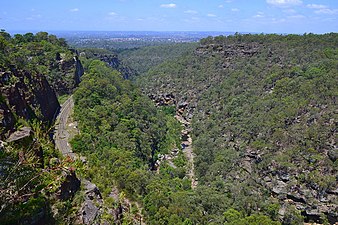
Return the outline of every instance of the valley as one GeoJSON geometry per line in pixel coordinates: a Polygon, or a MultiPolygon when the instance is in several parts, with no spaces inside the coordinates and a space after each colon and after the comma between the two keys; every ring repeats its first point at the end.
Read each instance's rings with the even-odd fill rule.
{"type": "Polygon", "coordinates": [[[141,33],[139,38],[150,38],[135,47],[134,36],[122,37],[119,49],[104,37],[104,41],[87,36],[85,43],[75,35],[71,47],[63,40],[44,32],[12,36],[2,31],[0,40],[3,47],[0,52],[1,96],[1,141],[0,175],[4,178],[0,183],[1,199],[0,222],[4,224],[61,224],[240,224],[281,224],[285,225],[310,223],[333,224],[338,223],[337,139],[337,54],[338,38],[336,32],[320,35],[234,34],[226,36],[206,37],[197,42],[188,38],[174,43],[148,44],[151,37],[141,33]],[[69,97],[60,107],[59,99],[69,97]],[[49,138],[54,127],[54,143],[49,138]]]}

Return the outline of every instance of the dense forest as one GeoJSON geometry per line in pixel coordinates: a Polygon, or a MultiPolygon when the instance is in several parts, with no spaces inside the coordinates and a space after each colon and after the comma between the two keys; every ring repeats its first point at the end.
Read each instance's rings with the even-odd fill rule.
{"type": "Polygon", "coordinates": [[[286,224],[298,224],[304,221],[337,223],[337,116],[336,112],[337,84],[337,46],[338,38],[337,34],[316,35],[312,34],[300,35],[236,35],[227,37],[211,37],[201,40],[200,46],[189,54],[164,63],[150,70],[139,78],[137,82],[143,90],[157,102],[161,102],[168,95],[175,99],[177,109],[186,119],[191,120],[193,147],[195,156],[195,168],[199,183],[196,191],[202,190],[218,201],[211,200],[210,206],[205,209],[205,216],[218,223],[222,223],[223,209],[233,208],[248,216],[254,213],[263,213],[286,224]]]}
{"type": "MultiPolygon", "coordinates": [[[[211,37],[201,40],[199,47],[194,44],[179,44],[172,46],[160,46],[126,50],[119,53],[123,62],[139,75],[135,82],[154,102],[161,110],[173,112],[191,124],[189,128],[193,139],[194,163],[197,187],[192,189],[187,181],[183,189],[169,185],[175,177],[171,171],[169,177],[161,178],[161,183],[157,181],[156,192],[148,184],[162,176],[154,173],[149,173],[141,186],[147,187],[139,193],[125,189],[129,181],[127,177],[122,178],[122,183],[115,184],[126,193],[128,197],[137,201],[143,208],[147,223],[154,224],[243,224],[270,224],[274,223],[293,224],[300,224],[304,221],[310,222],[333,223],[337,220],[337,198],[336,194],[337,182],[337,150],[335,146],[336,128],[335,106],[337,79],[337,34],[317,35],[236,35],[227,37],[211,37]],[[149,199],[149,194],[157,197],[149,199]]],[[[119,126],[111,127],[111,121],[92,119],[90,121],[105,121],[109,129],[118,132],[119,126]]],[[[189,165],[177,177],[184,180],[189,177],[187,173],[189,165]]],[[[116,147],[113,143],[120,143],[113,137],[103,146],[116,147]]],[[[152,156],[143,162],[151,172],[152,156]]],[[[114,111],[113,118],[118,110],[99,110],[105,112],[114,111]]],[[[98,129],[100,134],[108,132],[98,129]]],[[[128,138],[134,141],[135,135],[128,138]]],[[[175,168],[169,163],[169,169],[175,168]]],[[[134,125],[128,129],[136,129],[134,125]]],[[[187,158],[181,161],[187,163],[187,158]]]]}
{"type": "Polygon", "coordinates": [[[12,36],[1,30],[0,37],[1,139],[0,154],[0,224],[7,224],[207,224],[260,225],[317,223],[332,224],[338,222],[338,164],[337,135],[338,35],[334,33],[322,35],[309,34],[299,35],[240,35],[209,37],[197,42],[121,49],[117,51],[106,46],[80,46],[77,50],[69,47],[65,41],[45,32],[12,36]],[[78,131],[70,143],[77,158],[65,157],[57,150],[51,137],[60,105],[71,93],[75,103],[72,120],[77,122],[78,131]]]}

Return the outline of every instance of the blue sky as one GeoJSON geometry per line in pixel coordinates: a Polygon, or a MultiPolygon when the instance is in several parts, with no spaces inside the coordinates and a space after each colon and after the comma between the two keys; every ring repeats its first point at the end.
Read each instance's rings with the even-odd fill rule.
{"type": "Polygon", "coordinates": [[[338,0],[94,0],[59,0],[55,1],[41,0],[2,0],[0,11],[0,28],[9,31],[15,30],[36,31],[44,30],[49,31],[77,30],[84,31],[94,30],[99,31],[230,31],[276,33],[301,33],[310,32],[315,33],[338,32],[338,0]]]}

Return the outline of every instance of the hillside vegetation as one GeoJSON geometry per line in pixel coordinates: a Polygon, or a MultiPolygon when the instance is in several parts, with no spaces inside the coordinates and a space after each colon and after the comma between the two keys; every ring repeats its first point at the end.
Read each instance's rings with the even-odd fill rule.
{"type": "Polygon", "coordinates": [[[151,68],[160,64],[168,60],[172,60],[177,58],[189,52],[191,52],[199,45],[196,43],[180,43],[178,44],[170,44],[159,46],[149,46],[141,48],[137,48],[125,49],[119,52],[118,56],[123,63],[134,70],[134,76],[136,76],[146,72],[151,68]]]}
{"type": "Polygon", "coordinates": [[[338,201],[337,196],[337,109],[336,105],[338,80],[337,72],[338,66],[338,37],[336,33],[322,35],[307,34],[302,36],[296,35],[238,35],[203,39],[193,53],[185,55],[177,59],[165,62],[151,69],[137,80],[138,85],[157,102],[166,102],[166,98],[172,98],[179,113],[192,123],[192,135],[195,158],[195,168],[199,183],[195,193],[208,196],[208,206],[203,209],[204,216],[217,224],[222,223],[223,213],[229,208],[234,208],[242,214],[248,216],[254,213],[263,213],[286,224],[300,224],[303,220],[319,222],[337,222],[338,201]]]}
{"type": "Polygon", "coordinates": [[[45,32],[40,32],[36,34],[29,33],[12,37],[7,33],[1,30],[0,35],[0,88],[1,92],[0,109],[0,224],[46,224],[69,223],[69,218],[74,216],[73,207],[82,200],[74,200],[75,194],[80,188],[80,183],[75,173],[76,163],[62,156],[55,148],[54,144],[50,138],[55,117],[60,107],[56,94],[70,93],[74,88],[82,75],[79,69],[80,63],[73,58],[77,55],[69,49],[65,41],[45,32]]]}
{"type": "Polygon", "coordinates": [[[1,131],[0,154],[0,224],[171,224],[211,224],[256,225],[301,224],[308,222],[331,224],[338,222],[338,160],[337,139],[338,35],[333,33],[322,35],[243,35],[208,37],[199,43],[156,46],[120,51],[122,62],[109,50],[86,49],[78,55],[76,50],[71,50],[64,40],[44,32],[11,36],[1,30],[0,35],[0,101],[1,131]],[[73,150],[80,157],[74,160],[59,153],[50,138],[53,123],[60,105],[56,96],[72,93],[75,98],[74,118],[78,123],[79,132],[71,142],[73,150]],[[133,81],[128,80],[128,71],[132,71],[133,81]]]}

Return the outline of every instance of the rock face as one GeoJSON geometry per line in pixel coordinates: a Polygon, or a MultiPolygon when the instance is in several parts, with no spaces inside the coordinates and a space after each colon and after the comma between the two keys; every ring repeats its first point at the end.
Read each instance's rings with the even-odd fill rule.
{"type": "Polygon", "coordinates": [[[75,51],[74,52],[75,56],[69,59],[67,59],[63,56],[61,54],[57,54],[54,62],[52,63],[51,68],[53,71],[53,75],[49,77],[49,81],[51,85],[57,94],[60,95],[68,94],[72,93],[73,89],[80,83],[81,79],[81,77],[84,73],[84,68],[75,51]]]}
{"type": "Polygon", "coordinates": [[[101,194],[99,190],[96,185],[87,180],[83,180],[84,193],[85,193],[84,199],[85,199],[78,213],[78,215],[76,223],[79,224],[95,224],[94,222],[96,218],[101,214],[100,210],[103,204],[103,202],[101,194]]]}
{"type": "MultiPolygon", "coordinates": [[[[104,62],[110,67],[119,71],[122,75],[124,79],[129,79],[136,73],[132,69],[125,65],[121,62],[116,54],[105,54],[93,53],[93,57],[104,62]]],[[[87,54],[83,52],[84,53],[80,53],[81,56],[85,56],[87,54]]]]}
{"type": "Polygon", "coordinates": [[[14,127],[15,123],[15,119],[13,114],[9,108],[5,101],[5,99],[1,94],[1,100],[2,102],[0,104],[0,127],[4,128],[6,129],[1,130],[2,133],[0,134],[4,134],[8,131],[9,132],[11,132],[14,127]]]}
{"type": "Polygon", "coordinates": [[[55,93],[49,84],[44,75],[33,75],[24,71],[18,71],[15,69],[1,73],[0,82],[0,86],[2,97],[2,102],[0,105],[0,116],[3,129],[1,132],[1,136],[5,136],[14,129],[15,119],[14,115],[22,119],[28,120],[36,118],[46,123],[51,123],[53,120],[60,106],[55,93]]]}
{"type": "Polygon", "coordinates": [[[74,57],[75,63],[75,68],[74,79],[76,87],[80,82],[81,80],[81,77],[84,73],[84,69],[81,62],[78,58],[77,56],[74,57]]]}
{"type": "Polygon", "coordinates": [[[0,67],[0,88],[1,92],[0,101],[0,122],[2,129],[0,131],[1,138],[8,137],[13,130],[16,122],[16,118],[21,118],[25,120],[37,119],[49,124],[53,122],[60,107],[57,97],[57,95],[68,94],[80,83],[81,77],[84,73],[84,69],[81,62],[78,58],[75,52],[68,52],[68,59],[65,53],[57,53],[54,60],[51,61],[48,74],[41,74],[37,72],[28,72],[24,70],[18,70],[15,65],[8,66],[9,69],[3,71],[0,67]],[[76,55],[73,57],[70,55],[72,54],[76,55]]]}
{"type": "Polygon", "coordinates": [[[96,57],[100,59],[102,61],[106,63],[111,67],[117,69],[119,67],[120,63],[118,59],[117,55],[112,55],[114,54],[110,55],[104,54],[105,55],[94,54],[95,56],[96,57]]]}
{"type": "Polygon", "coordinates": [[[61,185],[60,190],[58,194],[58,198],[62,200],[67,200],[73,198],[75,194],[80,188],[80,184],[81,184],[80,180],[76,177],[75,171],[69,171],[68,175],[67,173],[65,179],[65,180],[61,185]]]}
{"type": "Polygon", "coordinates": [[[215,44],[205,45],[200,47],[196,49],[195,53],[201,55],[212,54],[221,54],[225,56],[225,57],[244,56],[252,56],[258,53],[259,46],[255,43],[250,43],[252,44],[235,44],[227,45],[215,44]]]}
{"type": "Polygon", "coordinates": [[[140,205],[136,202],[132,202],[121,193],[119,191],[116,187],[113,187],[111,192],[109,196],[113,199],[114,199],[115,203],[109,206],[108,209],[107,213],[113,216],[114,220],[114,224],[115,224],[119,225],[124,224],[123,219],[124,218],[126,214],[130,216],[131,216],[131,212],[133,215],[132,220],[133,218],[133,220],[132,224],[136,224],[145,225],[143,221],[142,211],[140,205]],[[136,212],[132,212],[132,208],[133,208],[134,206],[137,211],[136,212]]]}
{"type": "Polygon", "coordinates": [[[163,94],[158,94],[160,95],[151,94],[149,95],[150,99],[151,99],[155,102],[156,106],[174,106],[176,104],[176,100],[174,95],[171,93],[167,93],[163,94]]]}

